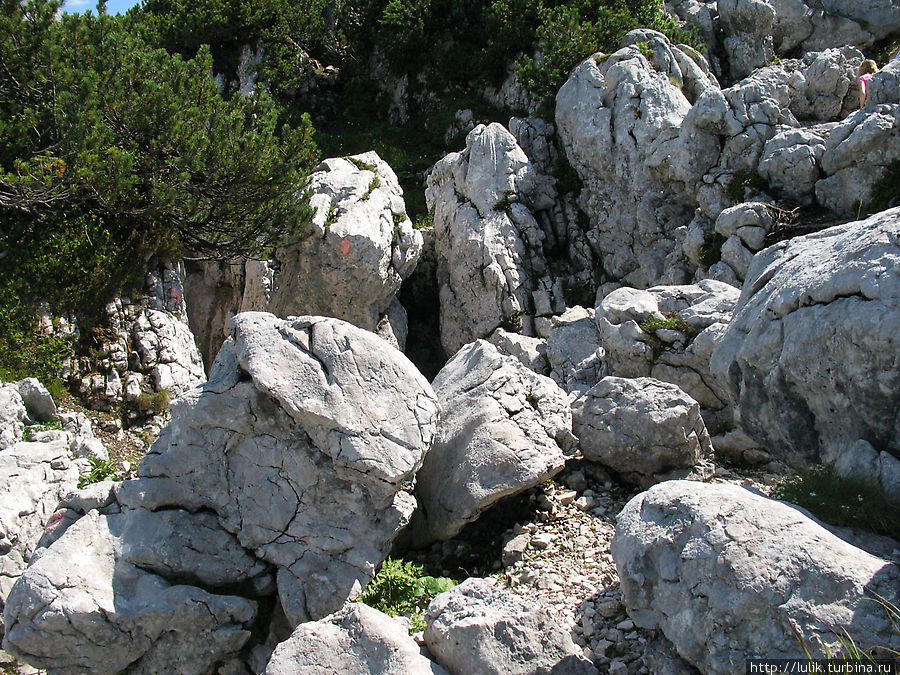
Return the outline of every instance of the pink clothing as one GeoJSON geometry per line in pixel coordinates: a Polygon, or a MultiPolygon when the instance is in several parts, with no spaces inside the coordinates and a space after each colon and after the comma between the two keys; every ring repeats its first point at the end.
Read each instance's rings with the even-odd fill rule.
{"type": "Polygon", "coordinates": [[[867,86],[868,82],[873,78],[874,73],[866,73],[858,78],[858,80],[860,91],[861,99],[864,100],[867,98],[867,86]]]}

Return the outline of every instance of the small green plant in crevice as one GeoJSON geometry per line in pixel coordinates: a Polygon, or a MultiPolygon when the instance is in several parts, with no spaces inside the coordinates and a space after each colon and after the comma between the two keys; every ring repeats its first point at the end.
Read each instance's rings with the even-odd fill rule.
{"type": "Polygon", "coordinates": [[[540,397],[530,391],[526,396],[526,400],[531,407],[535,410],[539,410],[540,397]]]}
{"type": "Polygon", "coordinates": [[[410,618],[412,633],[424,629],[424,610],[433,597],[456,586],[458,582],[446,577],[435,577],[422,574],[424,567],[415,563],[388,557],[384,562],[381,569],[359,598],[359,601],[375,608],[391,616],[403,615],[410,618]]]}
{"type": "Polygon", "coordinates": [[[82,489],[88,485],[100,482],[107,479],[118,480],[115,476],[115,463],[110,460],[104,460],[97,458],[89,458],[91,469],[87,474],[82,474],[79,478],[77,484],[78,489],[82,489]]]}
{"type": "Polygon", "coordinates": [[[413,222],[413,228],[417,230],[432,228],[434,225],[434,216],[433,212],[429,212],[416,218],[413,222]]]}
{"type": "Polygon", "coordinates": [[[900,510],[879,487],[858,479],[838,476],[832,467],[817,464],[804,474],[785,479],[775,486],[771,494],[773,498],[792,503],[805,508],[822,520],[832,525],[859,527],[894,538],[900,538],[900,510]]]}
{"type": "Polygon", "coordinates": [[[167,388],[156,392],[142,392],[137,398],[134,403],[135,408],[140,412],[157,415],[162,414],[168,407],[171,400],[171,394],[167,388]]]}
{"type": "Polygon", "coordinates": [[[356,166],[360,170],[370,171],[377,174],[377,166],[373,164],[364,161],[358,158],[347,156],[349,157],[344,157],[356,166]]]}
{"type": "Polygon", "coordinates": [[[501,199],[493,205],[493,210],[498,211],[508,211],[512,204],[518,201],[514,191],[510,189],[503,190],[501,199]]]}
{"type": "Polygon", "coordinates": [[[330,205],[324,224],[324,228],[327,230],[338,221],[338,214],[336,205],[330,205]]]}
{"type": "Polygon", "coordinates": [[[394,224],[398,225],[407,220],[408,216],[404,213],[392,213],[392,216],[394,224]]]}
{"type": "Polygon", "coordinates": [[[367,200],[375,190],[381,186],[381,182],[377,174],[372,179],[367,189],[362,196],[363,201],[367,200]]]}
{"type": "Polygon", "coordinates": [[[693,327],[686,323],[682,317],[676,312],[671,312],[662,319],[650,317],[639,324],[640,329],[649,336],[647,341],[653,350],[654,360],[665,349],[666,345],[657,335],[658,330],[670,330],[677,331],[683,334],[688,342],[696,336],[697,332],[693,327]]]}
{"type": "Polygon", "coordinates": [[[748,189],[752,190],[765,191],[769,189],[768,183],[763,178],[756,174],[745,172],[738,172],[732,178],[727,188],[727,195],[736,203],[744,202],[745,194],[748,189]]]}
{"type": "Polygon", "coordinates": [[[699,260],[702,267],[707,269],[721,260],[721,249],[726,240],[724,236],[714,231],[707,234],[704,240],[704,243],[700,249],[699,260]]]}
{"type": "Polygon", "coordinates": [[[653,59],[654,51],[648,42],[642,42],[638,42],[634,45],[647,60],[654,69],[658,71],[658,67],[654,64],[653,59]]]}
{"type": "Polygon", "coordinates": [[[900,160],[894,160],[888,166],[884,168],[881,176],[872,186],[869,199],[866,209],[868,213],[876,213],[900,204],[900,160]]]}
{"type": "Polygon", "coordinates": [[[509,314],[502,316],[499,326],[508,332],[519,332],[522,328],[522,324],[523,310],[518,310],[509,314]]]}

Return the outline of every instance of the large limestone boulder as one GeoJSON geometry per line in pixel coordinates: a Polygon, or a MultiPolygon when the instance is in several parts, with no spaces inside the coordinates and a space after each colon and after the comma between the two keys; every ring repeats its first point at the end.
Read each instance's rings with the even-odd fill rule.
{"type": "MultiPolygon", "coordinates": [[[[613,277],[635,287],[648,287],[666,277],[677,283],[686,280],[687,270],[674,271],[675,261],[666,261],[675,248],[676,230],[690,221],[692,212],[668,185],[668,164],[683,121],[692,104],[678,84],[684,82],[686,73],[678,63],[692,61],[662,35],[649,32],[629,38],[637,40],[610,55],[596,54],[577,66],[556,96],[556,126],[569,161],[585,184],[578,202],[590,219],[589,240],[595,251],[602,251],[602,267],[613,277]],[[643,55],[650,50],[652,62],[643,55]]],[[[710,84],[704,91],[716,89],[710,84]]]]}
{"type": "Polygon", "coordinates": [[[498,123],[476,127],[467,137],[465,151],[447,155],[435,165],[428,179],[426,198],[434,214],[434,230],[440,303],[441,341],[446,353],[451,355],[473,340],[486,337],[498,327],[513,331],[531,333],[534,316],[563,310],[564,306],[562,287],[549,277],[543,243],[546,237],[533,212],[551,207],[555,196],[554,182],[538,173],[512,134],[498,123]]]}
{"type": "Polygon", "coordinates": [[[573,431],[578,438],[585,460],[599,463],[614,470],[627,480],[645,488],[654,483],[675,478],[705,479],[711,475],[713,466],[713,447],[701,415],[699,404],[675,385],[644,377],[631,379],[606,377],[572,403],[573,431]]]}
{"type": "Polygon", "coordinates": [[[315,210],[308,236],[276,251],[268,295],[263,291],[255,302],[248,297],[243,298],[241,310],[269,311],[281,317],[296,315],[318,315],[336,317],[373,332],[395,298],[403,279],[411,274],[422,251],[422,236],[414,229],[407,215],[401,189],[395,173],[374,151],[350,157],[325,159],[310,177],[310,204],[315,210]]]}
{"type": "Polygon", "coordinates": [[[862,221],[852,222],[778,244],[755,255],[733,318],[712,357],[710,367],[738,405],[742,427],[761,444],[795,466],[839,455],[839,449],[864,439],[878,449],[900,458],[900,408],[896,393],[900,384],[896,333],[900,322],[900,210],[892,209],[862,221]]]}
{"type": "MultiPolygon", "coordinates": [[[[236,655],[248,639],[258,606],[254,601],[234,596],[211,593],[194,586],[173,583],[123,558],[123,540],[131,537],[123,531],[129,519],[124,513],[103,515],[92,510],[68,529],[65,534],[32,563],[8,595],[4,616],[6,624],[5,650],[35,666],[59,673],[118,673],[125,669],[137,673],[173,672],[198,674],[210,672],[216,665],[236,655]]],[[[220,555],[228,559],[228,549],[209,550],[193,571],[202,570],[220,555]]],[[[165,534],[172,535],[185,533],[169,529],[165,534]]]]}
{"type": "Polygon", "coordinates": [[[657,485],[631,499],[619,515],[611,549],[621,581],[624,601],[632,620],[641,627],[661,630],[684,658],[705,673],[730,674],[743,671],[747,658],[805,658],[804,646],[815,659],[841,650],[834,630],[846,629],[859,648],[895,644],[897,635],[883,607],[873,600],[877,595],[896,605],[900,597],[900,568],[841,541],[798,508],[766,498],[739,486],[672,481],[657,485]]]}
{"type": "Polygon", "coordinates": [[[546,352],[551,368],[550,377],[569,393],[591,389],[607,372],[607,368],[601,336],[596,324],[593,310],[576,306],[553,318],[546,344],[546,352]]]}
{"type": "Polygon", "coordinates": [[[414,536],[419,543],[451,537],[498,500],[525,490],[551,477],[561,470],[574,441],[571,431],[571,414],[565,393],[551,380],[530,370],[514,357],[501,355],[489,342],[479,340],[461,349],[444,367],[432,383],[440,404],[441,415],[436,438],[417,477],[416,495],[422,504],[416,515],[414,536]]]}
{"type": "Polygon", "coordinates": [[[452,589],[435,597],[429,605],[426,616],[425,642],[435,659],[451,673],[477,673],[487,675],[534,675],[561,672],[583,675],[590,675],[597,672],[593,665],[584,658],[568,633],[557,624],[547,611],[531,605],[486,579],[470,578],[452,589]]]}
{"type": "Polygon", "coordinates": [[[371,333],[334,318],[306,317],[286,321],[264,313],[243,313],[232,319],[232,336],[221,349],[207,383],[172,403],[172,420],[139,466],[140,480],[123,486],[118,497],[124,505],[154,510],[173,507],[216,512],[220,525],[257,557],[276,566],[279,599],[291,623],[327,616],[361,591],[389,550],[391,541],[415,508],[415,499],[400,488],[415,475],[433,438],[438,407],[430,386],[405,357],[371,333]]]}
{"type": "Polygon", "coordinates": [[[304,623],[296,628],[290,638],[278,645],[266,667],[265,675],[317,675],[324,672],[355,675],[446,675],[447,671],[421,654],[419,646],[398,621],[366,605],[351,602],[339,611],[318,621],[304,623]]]}
{"type": "Polygon", "coordinates": [[[625,287],[615,290],[599,300],[595,314],[610,374],[620,377],[650,377],[675,384],[701,405],[707,426],[715,429],[715,433],[732,425],[728,392],[722,391],[710,372],[709,359],[724,334],[739,296],[737,288],[708,278],[695,285],[673,286],[660,286],[642,290],[625,287]]]}
{"type": "Polygon", "coordinates": [[[772,31],[776,16],[775,8],[765,0],[718,0],[717,6],[719,26],[723,33],[722,43],[728,57],[729,73],[733,81],[739,80],[747,76],[757,68],[772,60],[774,53],[772,31]]]}

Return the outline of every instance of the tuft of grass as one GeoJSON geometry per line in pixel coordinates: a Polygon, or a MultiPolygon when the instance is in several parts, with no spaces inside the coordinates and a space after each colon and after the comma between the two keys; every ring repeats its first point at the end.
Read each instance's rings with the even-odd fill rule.
{"type": "Polygon", "coordinates": [[[413,228],[418,230],[430,228],[433,228],[434,224],[434,215],[432,212],[428,212],[416,218],[413,222],[413,228]]]}
{"type": "Polygon", "coordinates": [[[324,226],[326,230],[336,223],[338,219],[337,207],[335,205],[331,205],[327,214],[324,226]]]}
{"type": "Polygon", "coordinates": [[[868,213],[876,213],[897,205],[900,201],[900,160],[894,160],[884,169],[881,177],[872,185],[868,204],[866,208],[868,213]]]}
{"type": "Polygon", "coordinates": [[[367,189],[363,195],[361,199],[364,201],[368,199],[376,188],[380,187],[381,183],[377,174],[372,179],[367,189]]]}
{"type": "Polygon", "coordinates": [[[651,317],[639,324],[639,328],[646,333],[653,335],[659,330],[673,330],[681,332],[689,339],[696,335],[696,330],[684,321],[684,319],[676,312],[671,312],[662,319],[651,317]]]}
{"type": "Polygon", "coordinates": [[[162,414],[168,407],[171,400],[171,394],[168,389],[164,389],[157,392],[142,392],[135,401],[135,407],[138,411],[146,413],[152,413],[156,415],[162,414]]]}
{"type": "Polygon", "coordinates": [[[457,582],[449,578],[423,575],[423,567],[415,563],[388,557],[384,562],[380,570],[359,598],[359,601],[392,616],[403,615],[410,618],[412,633],[425,629],[424,611],[431,598],[456,586],[457,582]]]}
{"type": "Polygon", "coordinates": [[[857,479],[838,476],[832,467],[824,465],[816,465],[803,475],[788,478],[776,485],[770,496],[774,498],[804,507],[820,519],[832,525],[858,527],[896,539],[900,538],[900,510],[879,487],[857,479]]]}
{"type": "Polygon", "coordinates": [[[77,483],[78,489],[82,489],[88,485],[100,482],[107,479],[118,480],[115,476],[115,464],[112,460],[106,461],[96,458],[89,458],[89,462],[91,466],[90,472],[81,475],[77,483]]]}

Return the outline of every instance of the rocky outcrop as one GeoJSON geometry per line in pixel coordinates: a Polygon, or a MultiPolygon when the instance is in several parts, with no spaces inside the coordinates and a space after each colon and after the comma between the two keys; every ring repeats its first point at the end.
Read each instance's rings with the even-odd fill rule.
{"type": "Polygon", "coordinates": [[[728,392],[722,391],[710,372],[709,359],[724,334],[739,296],[738,290],[727,284],[709,279],[695,285],[654,287],[644,291],[625,287],[614,291],[599,301],[595,317],[603,345],[610,374],[620,377],[651,377],[676,385],[701,405],[706,424],[716,433],[732,425],[728,392]]]}
{"type": "Polygon", "coordinates": [[[573,431],[578,438],[585,460],[599,463],[615,471],[628,481],[645,488],[660,481],[681,478],[705,479],[711,475],[713,466],[713,448],[700,412],[700,405],[675,385],[644,377],[631,379],[606,377],[572,403],[573,431]]]}
{"type": "Polygon", "coordinates": [[[594,250],[602,252],[602,266],[610,276],[633,286],[646,287],[660,282],[667,274],[679,276],[674,282],[686,281],[687,270],[671,273],[672,262],[666,260],[675,247],[676,229],[690,221],[692,213],[667,184],[667,166],[684,119],[692,105],[680,86],[689,72],[678,64],[693,61],[661,35],[649,32],[643,38],[609,56],[596,54],[577,66],[556,97],[556,125],[569,161],[585,184],[578,201],[590,220],[589,241],[594,250]],[[643,55],[649,50],[652,62],[643,55]]]}
{"type": "Polygon", "coordinates": [[[863,438],[879,450],[900,457],[897,396],[900,378],[897,367],[896,329],[900,322],[900,279],[897,268],[900,257],[900,210],[892,209],[863,221],[849,223],[777,244],[756,255],[751,266],[733,319],[715,351],[710,367],[737,404],[743,429],[784,460],[795,465],[820,461],[863,438]]]}
{"type": "Polygon", "coordinates": [[[482,673],[486,675],[535,675],[553,672],[589,675],[598,672],[592,664],[584,659],[568,633],[561,628],[546,611],[530,605],[520,598],[485,579],[470,578],[452,589],[435,597],[429,605],[426,617],[425,643],[436,660],[452,673],[482,673]]]}
{"type": "Polygon", "coordinates": [[[884,608],[872,599],[879,596],[896,605],[900,586],[900,568],[843,542],[796,507],[768,499],[739,486],[672,481],[660,484],[633,498],[619,515],[612,550],[621,581],[624,601],[633,621],[644,628],[661,629],[683,657],[705,673],[729,674],[743,670],[748,658],[804,658],[805,649],[814,659],[841,652],[835,631],[846,629],[858,648],[892,644],[897,639],[884,608]]]}
{"type": "Polygon", "coordinates": [[[245,644],[255,621],[266,622],[274,595],[291,625],[327,615],[360,593],[390,549],[390,542],[415,508],[415,499],[402,488],[413,478],[434,435],[438,408],[432,390],[408,360],[373,334],[334,318],[304,317],[283,321],[270,314],[246,313],[232,319],[233,334],[221,349],[208,382],[172,402],[172,421],[142,461],[138,480],[63,501],[57,529],[42,542],[49,546],[16,583],[7,602],[7,646],[14,655],[39,666],[70,672],[93,665],[101,672],[118,672],[127,666],[138,672],[207,672],[232,659],[245,644]]]}
{"type": "Polygon", "coordinates": [[[438,260],[437,277],[440,290],[441,340],[446,354],[451,355],[473,340],[486,337],[497,327],[532,334],[535,315],[549,315],[564,308],[562,286],[549,277],[543,245],[545,235],[534,215],[534,211],[551,207],[555,196],[553,182],[536,171],[512,134],[498,123],[477,126],[467,137],[465,151],[447,155],[435,165],[428,179],[426,198],[434,214],[435,248],[438,260]]]}
{"type": "Polygon", "coordinates": [[[392,169],[374,151],[353,156],[326,159],[312,172],[308,189],[314,214],[305,235],[276,250],[271,261],[251,260],[227,263],[209,262],[192,265],[188,285],[191,322],[209,364],[225,338],[229,319],[240,312],[265,311],[284,317],[295,315],[319,315],[340,318],[372,332],[382,323],[393,325],[394,344],[406,333],[405,317],[396,300],[402,281],[412,273],[422,252],[422,235],[414,229],[406,213],[402,190],[392,169]]]}
{"type": "Polygon", "coordinates": [[[447,671],[421,654],[418,645],[398,621],[364,604],[350,603],[339,611],[318,621],[305,623],[297,627],[289,639],[278,645],[266,667],[265,675],[314,675],[320,673],[369,673],[373,675],[446,675],[447,671]]]}
{"type": "Polygon", "coordinates": [[[772,32],[776,16],[775,8],[765,0],[718,0],[717,6],[719,28],[723,34],[722,44],[726,53],[731,79],[735,81],[746,77],[756,69],[771,61],[774,56],[772,32]]]}
{"type": "Polygon", "coordinates": [[[84,402],[91,408],[112,411],[126,402],[134,413],[146,412],[146,395],[164,391],[171,397],[177,396],[203,381],[205,377],[202,361],[188,324],[183,285],[184,272],[181,265],[166,264],[149,270],[145,278],[144,294],[131,297],[117,297],[106,305],[96,326],[92,328],[87,342],[91,345],[88,356],[78,357],[74,370],[78,381],[78,390],[84,402]]]}
{"type": "Polygon", "coordinates": [[[574,444],[571,428],[571,414],[564,392],[550,379],[535,373],[513,357],[503,356],[488,342],[479,340],[460,350],[446,365],[432,383],[440,405],[441,415],[436,438],[417,477],[416,494],[422,504],[414,523],[414,537],[418,543],[450,538],[487,508],[501,499],[538,484],[560,471],[574,444]]]}
{"type": "Polygon", "coordinates": [[[372,332],[395,298],[401,283],[414,269],[422,248],[422,238],[407,217],[401,189],[393,171],[374,151],[347,158],[329,158],[316,168],[310,179],[310,204],[315,210],[308,236],[277,251],[274,260],[271,290],[264,306],[243,306],[242,310],[269,311],[281,317],[296,315],[316,315],[337,317],[372,332]]]}

